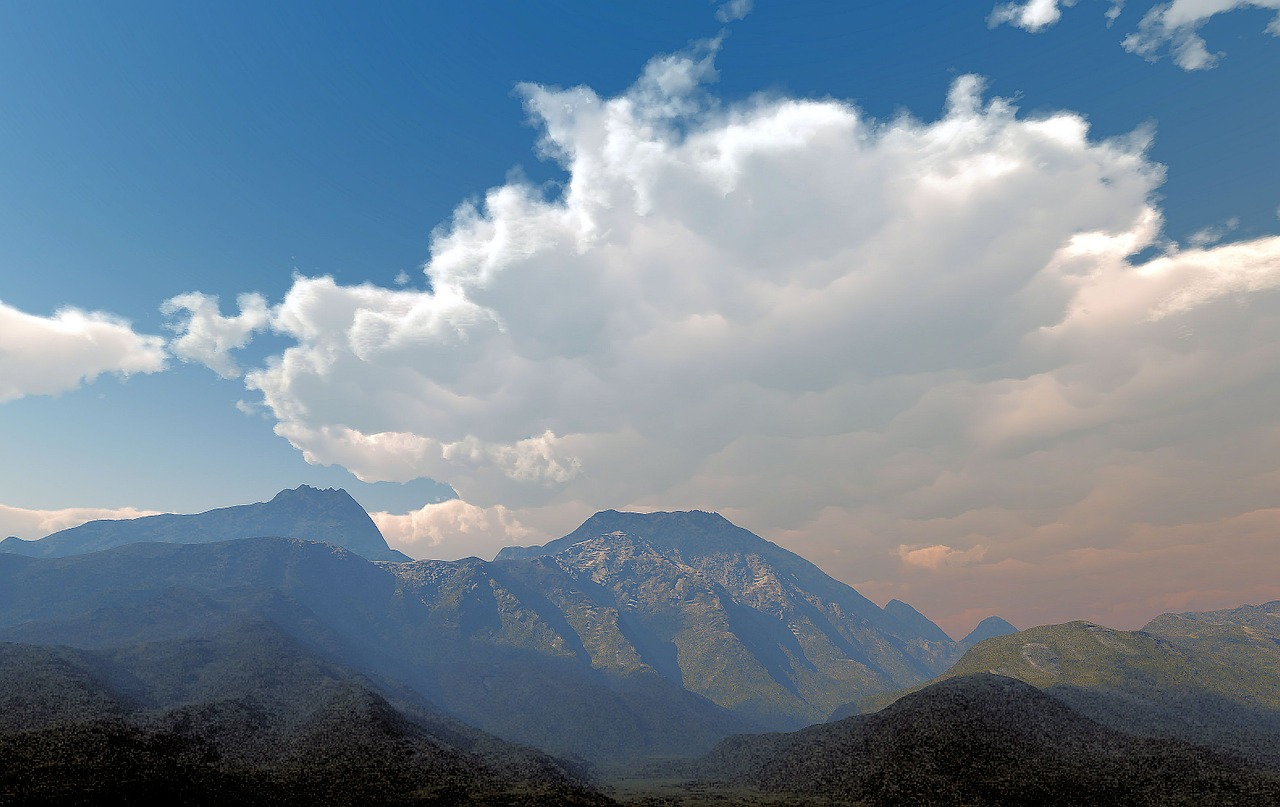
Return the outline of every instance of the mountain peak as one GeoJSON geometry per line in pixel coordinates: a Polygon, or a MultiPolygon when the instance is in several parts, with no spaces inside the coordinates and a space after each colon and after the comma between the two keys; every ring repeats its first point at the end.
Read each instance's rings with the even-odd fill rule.
{"type": "Polygon", "coordinates": [[[751,532],[734,524],[718,513],[697,510],[681,511],[662,511],[646,513],[611,510],[596,513],[570,534],[539,547],[507,547],[497,554],[497,561],[554,554],[583,540],[619,533],[648,542],[659,550],[699,554],[729,553],[746,554],[783,550],[751,532]]]}
{"type": "Polygon", "coordinates": [[[970,647],[986,639],[1015,633],[1019,630],[1009,622],[998,616],[992,615],[983,620],[959,643],[963,647],[970,647]]]}

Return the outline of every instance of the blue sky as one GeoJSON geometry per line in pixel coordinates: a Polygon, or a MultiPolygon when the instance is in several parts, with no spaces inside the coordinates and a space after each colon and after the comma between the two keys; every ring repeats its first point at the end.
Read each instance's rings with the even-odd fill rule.
{"type": "Polygon", "coordinates": [[[1084,616],[1129,623],[1169,608],[1230,605],[1279,592],[1237,570],[1259,565],[1256,539],[1274,506],[1272,333],[1280,188],[1280,47],[1276,3],[1033,3],[997,24],[991,7],[968,4],[759,2],[740,19],[710,3],[224,4],[4,4],[0,14],[0,300],[11,313],[2,336],[11,348],[0,418],[2,531],[35,539],[46,528],[119,507],[188,512],[263,498],[301,483],[347,486],[410,555],[489,555],[502,544],[558,536],[603,507],[714,509],[804,554],[880,601],[896,595],[957,625],[994,610],[1021,621],[1084,616]],[[237,314],[237,294],[261,294],[264,312],[230,353],[169,341],[204,326],[161,304],[192,291],[219,297],[223,317],[237,314]],[[465,307],[423,303],[428,260],[485,241],[493,266],[458,281],[465,307]],[[955,209],[928,181],[894,204],[902,177],[973,170],[1010,172],[1007,181],[955,209]],[[499,243],[454,210],[471,201],[481,225],[573,214],[561,241],[535,233],[499,243]],[[1144,209],[1158,215],[1112,262],[1060,252],[1080,233],[1134,234],[1144,209]],[[111,316],[74,326],[70,343],[44,342],[47,320],[66,308],[111,316]],[[1136,300],[1121,326],[1071,318],[1096,300],[1136,300]],[[335,345],[352,332],[331,311],[372,311],[374,343],[335,345]],[[962,118],[983,131],[961,156],[934,147],[962,118]],[[674,180],[664,161],[726,171],[696,188],[674,180]],[[288,347],[298,361],[350,350],[319,370],[270,370],[288,347]],[[485,197],[492,188],[522,189],[532,202],[505,214],[485,197]],[[1114,605],[1113,588],[1138,562],[1151,578],[1114,605]],[[1143,268],[1170,280],[1158,293],[1126,290],[1143,268]],[[1201,559],[1229,550],[1238,562],[1203,580],[1201,559]],[[429,508],[445,490],[427,479],[457,486],[461,502],[429,508]],[[138,344],[103,357],[106,333],[138,344]],[[1088,133],[1027,122],[1087,120],[1088,133]],[[786,142],[767,139],[767,119],[789,127],[786,142]],[[735,120],[756,139],[734,152],[735,120]],[[1042,577],[1051,566],[1097,584],[1042,577]],[[1183,317],[1165,334],[1132,329],[1183,317]],[[720,162],[698,164],[700,136],[720,162]]]}

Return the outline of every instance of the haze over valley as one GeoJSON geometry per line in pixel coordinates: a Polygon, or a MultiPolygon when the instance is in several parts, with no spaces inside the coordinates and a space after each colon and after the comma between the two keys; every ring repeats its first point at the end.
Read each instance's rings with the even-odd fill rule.
{"type": "Polygon", "coordinates": [[[344,490],[300,486],[264,502],[194,514],[92,522],[33,541],[0,541],[0,685],[6,698],[0,744],[7,752],[0,790],[7,803],[73,803],[82,798],[165,798],[200,804],[228,798],[305,803],[604,803],[708,797],[775,803],[898,803],[938,797],[954,803],[1074,803],[1083,797],[1151,804],[1274,798],[1280,790],[1280,603],[1205,614],[1165,615],[1135,634],[1081,622],[1019,631],[995,615],[958,642],[910,605],[896,600],[881,608],[800,557],[710,512],[597,513],[568,535],[542,546],[505,548],[495,560],[412,560],[389,549],[373,522],[344,490]]]}

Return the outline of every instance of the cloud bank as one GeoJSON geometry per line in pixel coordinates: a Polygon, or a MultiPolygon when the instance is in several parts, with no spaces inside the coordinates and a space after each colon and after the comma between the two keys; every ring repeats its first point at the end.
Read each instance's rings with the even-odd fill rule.
{"type": "Polygon", "coordinates": [[[504,546],[525,545],[543,542],[555,536],[539,533],[523,525],[510,510],[500,505],[488,508],[481,508],[458,499],[425,505],[418,510],[403,514],[373,511],[370,515],[390,545],[414,557],[463,557],[472,555],[491,557],[504,546]]]}
{"type": "Polygon", "coordinates": [[[1070,112],[1025,118],[1008,100],[984,97],[980,79],[961,76],[938,120],[874,120],[842,101],[762,96],[726,107],[705,89],[715,77],[713,42],[700,51],[659,58],[619,97],[601,97],[588,88],[519,87],[546,157],[562,165],[569,180],[556,195],[517,181],[493,188],[435,232],[425,268],[433,293],[300,276],[271,314],[271,327],[295,344],[245,376],[284,436],[314,463],[342,465],[366,481],[447,480],[462,497],[414,517],[379,516],[392,541],[413,554],[454,552],[564,534],[597,508],[712,509],[790,547],[880,600],[899,595],[958,631],[972,607],[1028,624],[1048,618],[1108,618],[1131,627],[1176,593],[1187,607],[1233,604],[1213,599],[1235,572],[1206,569],[1205,556],[1259,551],[1236,584],[1280,594],[1266,576],[1280,551],[1257,544],[1251,515],[1274,505],[1280,438],[1271,418],[1280,384],[1280,237],[1179,249],[1165,242],[1155,195],[1165,172],[1145,155],[1150,131],[1112,140],[1092,140],[1086,120],[1070,112]],[[1040,597],[1047,568],[1067,571],[1052,597],[1040,597]],[[1163,254],[1140,264],[1130,257],[1162,244],[1163,254]],[[1203,577],[1190,589],[1174,570],[1203,577]]]}
{"type": "Polygon", "coordinates": [[[0,403],[32,395],[57,395],[91,382],[104,373],[114,373],[123,377],[138,373],[154,373],[165,369],[164,338],[135,333],[127,321],[101,312],[87,312],[73,308],[62,308],[50,318],[29,314],[0,302],[0,403]]]}
{"type": "Polygon", "coordinates": [[[159,511],[145,510],[130,507],[120,508],[71,508],[51,510],[27,509],[0,504],[0,537],[16,536],[25,540],[37,540],[53,533],[95,520],[112,519],[130,519],[159,514],[159,511]]]}

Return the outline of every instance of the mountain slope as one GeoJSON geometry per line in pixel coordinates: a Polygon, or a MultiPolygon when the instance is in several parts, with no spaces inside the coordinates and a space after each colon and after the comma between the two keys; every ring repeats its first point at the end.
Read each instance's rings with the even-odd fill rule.
{"type": "Polygon", "coordinates": [[[1274,803],[1280,796],[1280,780],[1201,749],[1174,742],[1136,738],[1100,725],[1031,686],[1009,678],[982,673],[943,681],[904,697],[880,713],[814,726],[791,734],[737,737],[727,740],[694,767],[700,779],[840,803],[895,804],[1135,804],[1274,803]]]}
{"type": "MultiPolygon", "coordinates": [[[[1085,621],[1043,626],[982,641],[936,681],[988,671],[1024,681],[1051,694],[1091,718],[1112,727],[1153,737],[1171,737],[1220,749],[1257,764],[1280,771],[1280,618],[1280,602],[1216,612],[1162,615],[1139,631],[1117,631],[1085,621]]],[[[863,704],[863,709],[881,707],[904,694],[894,693],[874,698],[863,704]]]]}
{"type": "MultiPolygon", "coordinates": [[[[647,668],[616,674],[597,669],[564,650],[576,641],[562,612],[550,605],[538,582],[515,574],[495,576],[481,560],[377,565],[339,547],[291,539],[253,538],[212,544],[187,545],[139,543],[87,555],[42,560],[0,553],[0,640],[100,649],[132,644],[207,636],[253,617],[269,622],[321,658],[359,671],[382,684],[399,682],[473,725],[505,738],[599,763],[624,757],[700,753],[724,736],[753,726],[647,668]],[[536,641],[522,641],[520,630],[503,628],[504,622],[518,627],[527,623],[536,641]]],[[[568,588],[578,585],[560,569],[542,562],[568,588]]]]}
{"type": "Polygon", "coordinates": [[[0,680],[9,708],[0,714],[0,747],[8,764],[0,774],[0,802],[13,803],[175,799],[184,803],[263,802],[295,804],[404,803],[472,803],[599,804],[607,801],[555,761],[532,750],[507,744],[446,717],[421,700],[396,708],[359,676],[318,659],[266,623],[250,620],[213,636],[96,651],[0,644],[0,680]],[[72,693],[70,704],[43,696],[59,689],[72,693]]]}
{"type": "Polygon", "coordinates": [[[589,652],[595,664],[609,669],[640,662],[729,709],[772,727],[793,727],[823,719],[832,708],[852,698],[922,681],[946,668],[956,644],[919,613],[900,603],[888,612],[802,558],[731,523],[718,514],[695,511],[645,514],[608,511],[596,514],[571,534],[541,547],[503,549],[494,565],[514,565],[541,557],[549,559],[589,590],[618,628],[595,638],[598,648],[589,652]]]}
{"type": "Polygon", "coordinates": [[[318,489],[303,485],[296,489],[281,491],[271,501],[217,509],[194,515],[163,514],[132,519],[95,521],[57,532],[36,541],[24,541],[12,537],[0,542],[0,551],[35,557],[65,557],[138,542],[207,543],[247,537],[274,536],[318,541],[341,546],[371,560],[408,561],[408,556],[388,547],[378,528],[359,504],[342,489],[318,489]]]}
{"type": "MultiPolygon", "coordinates": [[[[896,601],[884,610],[808,562],[712,513],[618,513],[599,513],[570,535],[541,548],[506,550],[493,563],[479,560],[373,563],[341,547],[287,538],[249,538],[211,543],[138,542],[89,554],[42,558],[0,553],[0,640],[97,648],[208,636],[251,617],[269,622],[327,661],[355,669],[386,686],[403,685],[485,732],[602,766],[648,757],[701,754],[725,736],[751,730],[792,728],[823,719],[838,704],[922,682],[943,668],[955,652],[955,643],[911,607],[896,601]]],[[[269,511],[280,501],[221,513],[223,525],[269,511]]],[[[278,499],[332,498],[335,493],[304,490],[278,499]]]]}
{"type": "Polygon", "coordinates": [[[892,599],[884,607],[885,613],[912,629],[927,640],[943,644],[955,641],[938,626],[910,605],[897,599],[892,599]]]}

